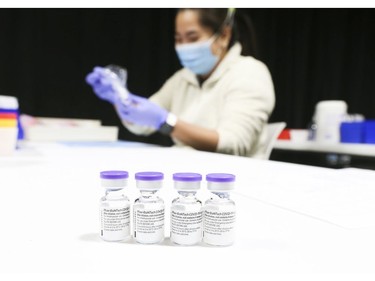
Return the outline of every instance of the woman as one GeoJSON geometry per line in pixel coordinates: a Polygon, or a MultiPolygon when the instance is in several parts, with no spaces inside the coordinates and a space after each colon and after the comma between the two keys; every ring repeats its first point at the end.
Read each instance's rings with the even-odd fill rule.
{"type": "MultiPolygon", "coordinates": [[[[89,74],[86,80],[91,85],[98,96],[115,104],[116,109],[125,126],[131,131],[138,134],[149,134],[157,130],[165,134],[169,134],[178,146],[189,146],[195,149],[243,156],[262,157],[265,134],[263,130],[274,107],[275,100],[272,79],[266,66],[261,62],[250,56],[241,56],[242,45],[238,38],[243,39],[247,37],[237,32],[236,16],[234,16],[234,9],[180,9],[176,15],[175,36],[175,45],[177,54],[184,68],[176,72],[163,86],[160,90],[148,99],[128,93],[127,103],[118,98],[118,88],[106,69],[96,67],[93,72],[89,74]]],[[[245,50],[247,45],[242,44],[245,50]]]]}

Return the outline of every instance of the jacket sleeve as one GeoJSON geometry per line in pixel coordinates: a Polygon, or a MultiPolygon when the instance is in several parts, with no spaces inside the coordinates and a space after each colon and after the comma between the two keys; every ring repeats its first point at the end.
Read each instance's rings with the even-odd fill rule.
{"type": "Polygon", "coordinates": [[[219,140],[217,148],[217,152],[236,155],[247,156],[252,155],[258,148],[262,131],[275,105],[275,95],[271,76],[267,68],[262,62],[254,60],[251,64],[244,62],[242,66],[238,68],[228,77],[231,81],[228,85],[228,89],[225,94],[224,99],[224,105],[217,130],[219,134],[219,140]]]}
{"type": "MultiPolygon", "coordinates": [[[[157,104],[163,108],[169,111],[170,111],[172,95],[174,91],[175,87],[175,80],[176,75],[173,75],[172,77],[167,80],[159,91],[152,95],[149,99],[151,101],[157,104]]],[[[138,135],[142,135],[146,136],[151,134],[157,131],[153,128],[142,126],[137,125],[126,122],[122,122],[125,127],[131,132],[138,135]]]]}
{"type": "Polygon", "coordinates": [[[160,90],[151,96],[150,99],[153,102],[157,104],[168,111],[172,110],[171,109],[172,100],[177,88],[176,85],[178,85],[178,79],[179,81],[178,74],[180,72],[177,72],[164,83],[160,90]]]}

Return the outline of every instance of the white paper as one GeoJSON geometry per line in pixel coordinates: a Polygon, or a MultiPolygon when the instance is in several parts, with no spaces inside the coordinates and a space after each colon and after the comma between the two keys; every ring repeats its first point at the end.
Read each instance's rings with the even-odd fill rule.
{"type": "Polygon", "coordinates": [[[347,228],[358,228],[375,226],[375,171],[352,169],[334,170],[321,168],[292,165],[276,165],[275,169],[262,169],[254,173],[250,173],[243,182],[252,182],[251,187],[241,189],[244,195],[302,214],[327,222],[347,228]]]}

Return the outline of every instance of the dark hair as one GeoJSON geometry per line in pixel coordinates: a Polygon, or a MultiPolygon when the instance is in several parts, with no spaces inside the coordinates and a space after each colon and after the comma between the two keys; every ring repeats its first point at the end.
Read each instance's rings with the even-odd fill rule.
{"type": "MultiPolygon", "coordinates": [[[[242,47],[241,55],[248,56],[257,56],[257,52],[255,31],[251,20],[249,16],[237,8],[234,15],[234,19],[232,27],[232,35],[229,44],[228,49],[234,45],[237,42],[241,43],[242,47]]],[[[228,18],[229,13],[229,9],[225,8],[180,8],[178,12],[186,10],[193,10],[198,12],[199,21],[201,25],[212,30],[213,33],[220,33],[224,27],[231,23],[228,18]]]]}

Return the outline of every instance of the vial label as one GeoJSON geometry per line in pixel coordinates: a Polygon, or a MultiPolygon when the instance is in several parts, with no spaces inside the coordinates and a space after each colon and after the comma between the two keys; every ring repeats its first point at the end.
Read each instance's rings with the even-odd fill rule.
{"type": "Polygon", "coordinates": [[[124,206],[126,207],[112,208],[104,207],[100,209],[101,226],[101,230],[100,235],[104,240],[113,241],[118,241],[126,239],[130,236],[130,206],[124,206]]]}
{"type": "Polygon", "coordinates": [[[221,210],[206,208],[204,212],[204,226],[203,241],[208,244],[220,246],[224,246],[233,244],[234,240],[234,228],[236,215],[234,207],[232,210],[221,210]]]}
{"type": "Polygon", "coordinates": [[[171,215],[171,232],[170,237],[172,241],[178,244],[185,245],[192,245],[200,242],[202,238],[202,211],[192,212],[186,212],[174,210],[172,208],[171,215]]]}
{"type": "Polygon", "coordinates": [[[150,207],[143,204],[134,205],[134,237],[137,242],[148,244],[161,242],[164,238],[164,205],[160,205],[156,207],[150,207]]]}

